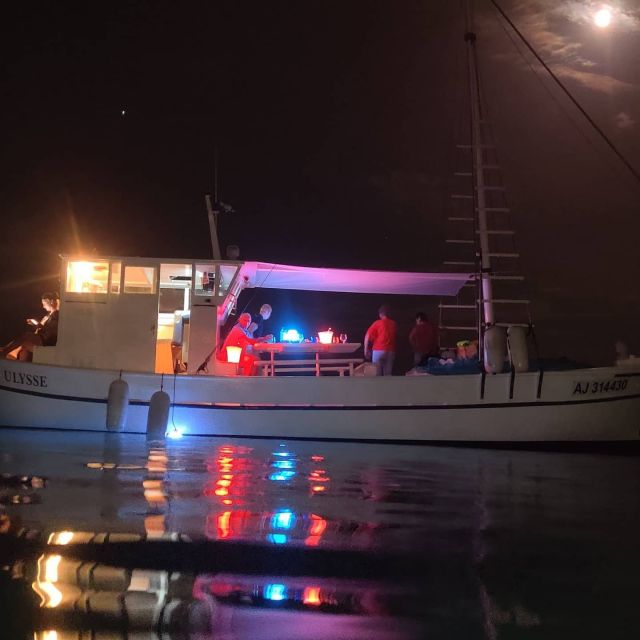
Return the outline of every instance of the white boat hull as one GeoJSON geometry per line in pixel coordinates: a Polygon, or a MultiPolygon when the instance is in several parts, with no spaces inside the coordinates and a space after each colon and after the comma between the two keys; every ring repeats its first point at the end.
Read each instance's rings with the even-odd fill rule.
{"type": "MultiPolygon", "coordinates": [[[[640,441],[640,367],[617,367],[512,375],[418,376],[376,378],[352,377],[260,377],[164,376],[164,389],[172,400],[169,424],[189,435],[410,442],[533,443],[640,441]]],[[[2,360],[0,364],[0,426],[107,431],[106,422],[108,388],[118,373],[2,360]]],[[[124,432],[145,433],[151,395],[161,387],[161,375],[125,372],[122,377],[129,383],[130,399],[124,432]]]]}

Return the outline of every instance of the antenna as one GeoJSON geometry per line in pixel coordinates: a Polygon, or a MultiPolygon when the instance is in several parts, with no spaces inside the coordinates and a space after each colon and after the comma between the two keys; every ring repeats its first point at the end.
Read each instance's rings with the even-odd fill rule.
{"type": "Polygon", "coordinates": [[[205,202],[208,216],[212,249],[213,257],[214,260],[219,261],[222,259],[221,254],[217,229],[217,219],[219,212],[214,209],[212,203],[210,194],[205,194],[205,202]]]}
{"type": "Polygon", "coordinates": [[[214,201],[217,202],[218,200],[218,149],[216,145],[214,148],[214,201]]]}
{"type": "Polygon", "coordinates": [[[217,145],[214,149],[214,194],[213,203],[210,194],[205,194],[205,203],[207,211],[209,223],[212,251],[214,260],[218,261],[222,260],[217,227],[218,221],[218,217],[221,212],[229,213],[233,212],[233,207],[218,200],[218,152],[217,145]]]}

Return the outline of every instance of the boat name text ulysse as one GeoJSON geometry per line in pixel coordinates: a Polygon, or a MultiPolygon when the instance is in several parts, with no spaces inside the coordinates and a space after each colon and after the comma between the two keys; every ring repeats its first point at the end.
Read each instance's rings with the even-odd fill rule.
{"type": "Polygon", "coordinates": [[[45,388],[48,386],[47,381],[47,376],[43,375],[28,374],[5,370],[3,370],[3,374],[5,382],[27,386],[45,388]]]}
{"type": "Polygon", "coordinates": [[[576,382],[574,388],[573,395],[581,394],[582,395],[590,393],[591,394],[622,391],[627,387],[628,381],[627,379],[609,379],[611,380],[599,381],[592,381],[576,382]]]}

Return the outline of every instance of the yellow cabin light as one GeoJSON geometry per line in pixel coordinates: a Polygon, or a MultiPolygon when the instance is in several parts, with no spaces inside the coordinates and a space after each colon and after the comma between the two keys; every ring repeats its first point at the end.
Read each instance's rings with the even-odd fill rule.
{"type": "Polygon", "coordinates": [[[109,268],[109,263],[105,261],[76,261],[75,260],[67,262],[66,292],[74,293],[106,293],[109,268]]]}
{"type": "Polygon", "coordinates": [[[242,348],[237,346],[227,346],[226,349],[227,355],[227,359],[229,363],[234,363],[236,364],[240,362],[241,352],[242,354],[242,348]]]}

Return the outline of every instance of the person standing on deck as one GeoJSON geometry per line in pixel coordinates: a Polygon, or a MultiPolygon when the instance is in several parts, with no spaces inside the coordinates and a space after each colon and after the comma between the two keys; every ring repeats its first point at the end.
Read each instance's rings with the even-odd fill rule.
{"type": "Polygon", "coordinates": [[[418,365],[426,358],[433,356],[438,356],[438,340],[437,331],[433,324],[430,323],[426,314],[420,311],[416,316],[415,324],[409,335],[409,341],[414,353],[414,364],[418,365]]]}
{"type": "Polygon", "coordinates": [[[395,357],[396,345],[397,323],[389,317],[389,307],[383,304],[379,309],[379,319],[372,324],[367,331],[364,338],[364,350],[365,358],[372,357],[372,362],[377,366],[377,375],[381,375],[388,376],[392,375],[393,365],[395,357]]]}

